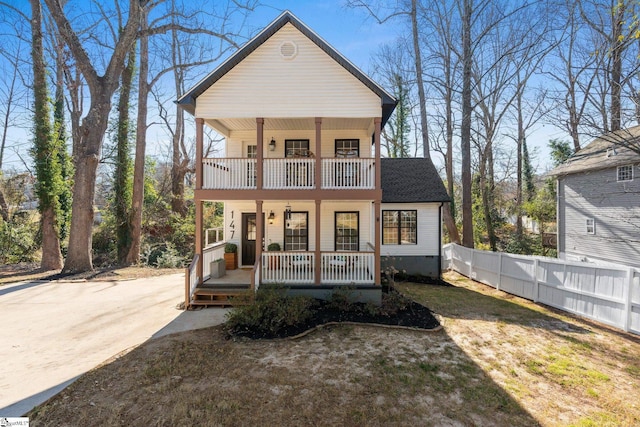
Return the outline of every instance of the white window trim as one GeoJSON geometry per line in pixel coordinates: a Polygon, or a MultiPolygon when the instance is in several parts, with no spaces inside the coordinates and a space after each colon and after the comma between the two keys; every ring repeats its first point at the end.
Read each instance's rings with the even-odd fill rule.
{"type": "Polygon", "coordinates": [[[595,235],[595,219],[593,218],[587,218],[585,222],[585,227],[586,233],[591,235],[595,235]]]}
{"type": "Polygon", "coordinates": [[[617,182],[629,182],[633,181],[634,177],[634,165],[620,165],[622,166],[618,166],[616,170],[616,174],[617,182]],[[630,179],[625,179],[621,180],[620,177],[620,172],[621,168],[630,168],[631,174],[631,175],[630,179]]]}

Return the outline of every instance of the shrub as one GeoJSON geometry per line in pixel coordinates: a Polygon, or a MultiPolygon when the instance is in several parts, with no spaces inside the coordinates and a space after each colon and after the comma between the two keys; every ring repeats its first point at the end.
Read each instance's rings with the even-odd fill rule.
{"type": "Polygon", "coordinates": [[[38,258],[37,251],[40,245],[38,240],[39,234],[38,222],[30,213],[25,211],[13,215],[9,222],[4,222],[0,217],[0,262],[8,264],[23,262],[33,262],[38,258]]]}
{"type": "Polygon", "coordinates": [[[263,287],[258,290],[254,304],[236,307],[227,314],[225,328],[228,333],[240,335],[248,333],[265,336],[277,336],[289,327],[296,325],[303,324],[311,319],[314,300],[308,297],[299,296],[287,297],[283,288],[263,287]]]}
{"type": "Polygon", "coordinates": [[[279,243],[275,242],[271,243],[270,243],[267,248],[268,251],[281,251],[281,247],[279,243]]]}
{"type": "Polygon", "coordinates": [[[237,245],[233,243],[226,243],[225,246],[224,252],[227,253],[237,253],[237,245]]]}

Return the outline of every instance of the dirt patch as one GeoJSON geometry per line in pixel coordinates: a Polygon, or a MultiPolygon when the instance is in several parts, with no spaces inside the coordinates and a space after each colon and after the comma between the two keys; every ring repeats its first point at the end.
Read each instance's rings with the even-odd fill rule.
{"type": "Polygon", "coordinates": [[[282,426],[313,425],[450,425],[575,425],[579,426],[640,425],[640,406],[634,397],[640,394],[640,342],[639,338],[510,296],[451,273],[445,277],[454,287],[404,283],[399,290],[438,313],[445,328],[437,333],[349,325],[323,328],[296,340],[270,340],[228,339],[221,327],[173,335],[149,342],[91,371],[57,396],[28,414],[33,425],[278,425],[282,426]]]}

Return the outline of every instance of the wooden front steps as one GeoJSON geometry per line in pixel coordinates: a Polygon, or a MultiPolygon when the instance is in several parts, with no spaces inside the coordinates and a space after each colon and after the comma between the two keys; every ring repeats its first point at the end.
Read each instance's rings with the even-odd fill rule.
{"type": "Polygon", "coordinates": [[[231,306],[246,305],[252,302],[253,298],[249,290],[249,285],[211,285],[205,284],[196,288],[191,303],[192,306],[220,306],[218,307],[231,306]]]}

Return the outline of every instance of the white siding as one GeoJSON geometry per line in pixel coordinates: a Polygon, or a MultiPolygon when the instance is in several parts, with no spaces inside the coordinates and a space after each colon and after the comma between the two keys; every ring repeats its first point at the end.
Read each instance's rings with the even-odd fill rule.
{"type": "Polygon", "coordinates": [[[196,117],[211,118],[290,117],[377,117],[381,115],[381,101],[379,97],[289,23],[282,28],[200,96],[196,100],[196,117]],[[280,54],[280,45],[286,41],[293,41],[297,46],[297,55],[292,59],[285,59],[280,54]]]}
{"type": "Polygon", "coordinates": [[[634,172],[634,180],[627,182],[617,182],[616,168],[586,173],[568,175],[561,180],[562,184],[559,194],[559,230],[564,233],[560,241],[561,256],[572,259],[602,260],[634,266],[640,265],[640,168],[636,166],[634,172]],[[586,227],[586,219],[595,219],[595,234],[587,234],[586,227]]]}
{"type": "MultiPolygon", "coordinates": [[[[285,139],[308,139],[310,150],[318,157],[323,157],[328,158],[335,157],[335,139],[360,139],[360,157],[367,158],[372,157],[371,139],[371,135],[368,135],[366,130],[323,130],[321,133],[322,152],[320,156],[315,152],[315,130],[305,130],[273,131],[265,130],[263,143],[264,155],[265,158],[284,158],[285,139]],[[276,142],[276,149],[269,152],[268,145],[272,137],[276,142]]],[[[257,136],[255,131],[238,131],[232,132],[226,143],[226,153],[225,157],[246,157],[246,145],[255,145],[257,136]]]]}
{"type": "MultiPolygon", "coordinates": [[[[417,245],[381,245],[381,256],[435,256],[439,255],[440,247],[439,248],[440,241],[439,234],[440,230],[439,223],[439,203],[381,203],[381,210],[417,210],[417,245]]],[[[382,221],[382,212],[381,214],[381,223],[382,221]]]]}

